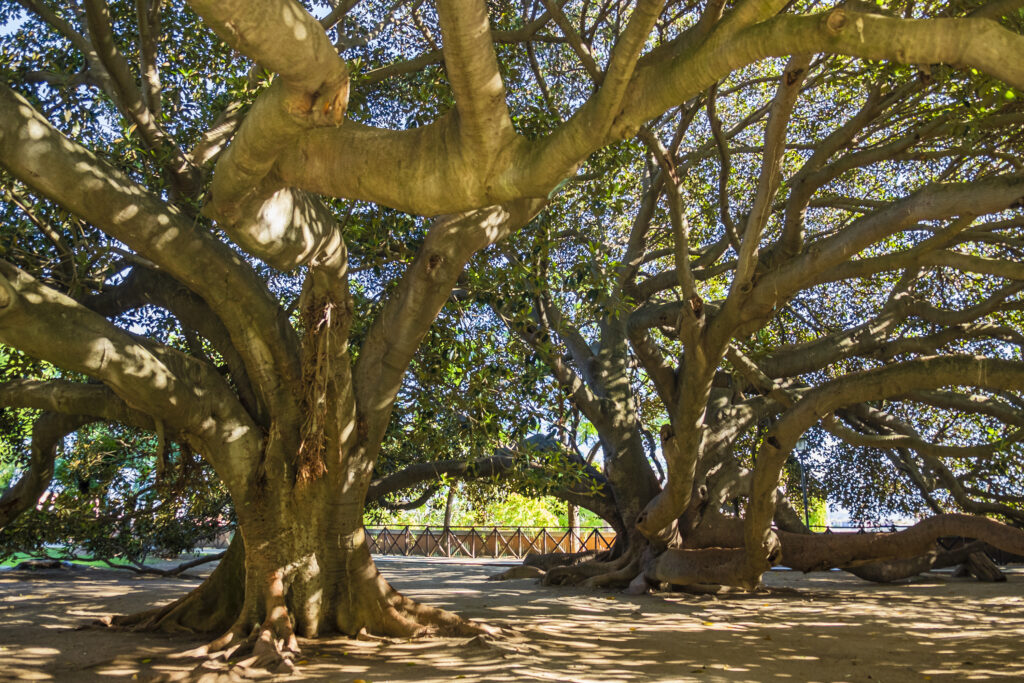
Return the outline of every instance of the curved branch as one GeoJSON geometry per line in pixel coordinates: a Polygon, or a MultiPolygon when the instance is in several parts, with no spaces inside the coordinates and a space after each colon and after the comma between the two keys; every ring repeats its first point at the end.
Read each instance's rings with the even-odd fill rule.
{"type": "Polygon", "coordinates": [[[478,478],[497,477],[515,468],[516,458],[509,452],[471,461],[457,459],[416,463],[396,472],[372,481],[366,495],[366,501],[374,501],[422,483],[439,479],[443,476],[466,478],[478,478]]]}
{"type": "Polygon", "coordinates": [[[0,163],[23,182],[132,248],[203,298],[228,329],[234,346],[245,359],[246,369],[262,402],[283,414],[297,410],[298,401],[294,388],[300,375],[298,365],[298,340],[285,315],[251,267],[225,244],[84,148],[59,133],[20,96],[0,84],[0,163]]]}
{"type": "Polygon", "coordinates": [[[848,428],[835,421],[826,418],[823,422],[824,428],[831,434],[854,446],[882,449],[895,449],[908,448],[926,456],[937,458],[948,458],[967,459],[990,458],[1008,446],[1024,439],[1024,429],[1019,429],[992,443],[970,446],[950,446],[928,442],[914,434],[864,434],[848,428]]]}
{"type": "Polygon", "coordinates": [[[741,239],[737,266],[728,299],[736,301],[736,305],[742,305],[741,296],[746,294],[752,287],[762,233],[770,215],[774,199],[778,191],[781,175],[781,161],[785,150],[786,130],[811,60],[809,55],[791,57],[783,72],[771,109],[766,127],[762,166],[757,188],[741,239]]]}
{"type": "MultiPolygon", "coordinates": [[[[175,189],[190,196],[196,189],[199,177],[196,169],[159,124],[159,79],[152,80],[156,73],[154,68],[143,73],[148,90],[147,96],[139,88],[132,74],[128,63],[115,44],[109,9],[105,0],[84,0],[85,16],[92,44],[95,48],[97,57],[110,77],[115,102],[137,126],[148,147],[158,153],[158,157],[166,158],[165,167],[169,170],[175,189]]],[[[139,33],[144,36],[149,33],[148,19],[140,12],[139,33]]],[[[152,37],[149,44],[142,46],[142,52],[152,48],[152,37]]]]}
{"type": "Polygon", "coordinates": [[[42,284],[4,261],[0,261],[0,341],[69,370],[82,373],[101,380],[131,408],[159,418],[178,431],[185,432],[207,447],[204,452],[228,487],[246,485],[253,474],[253,461],[263,434],[239,404],[232,390],[214,368],[188,356],[134,337],[71,299],[42,284]]]}
{"type": "Polygon", "coordinates": [[[946,514],[928,518],[905,530],[899,532],[851,534],[799,534],[779,531],[779,539],[782,545],[781,563],[793,569],[806,572],[838,568],[851,568],[880,561],[908,560],[934,551],[936,539],[944,537],[962,537],[980,540],[1009,553],[1024,554],[1024,531],[983,517],[955,514],[946,514]]]}
{"type": "Polygon", "coordinates": [[[228,331],[203,300],[164,272],[136,265],[119,285],[87,298],[82,302],[86,307],[110,318],[130,310],[151,304],[169,310],[184,327],[191,329],[208,340],[222,357],[239,392],[240,399],[250,413],[263,419],[249,379],[241,356],[234,347],[228,331]]]}
{"type": "MultiPolygon", "coordinates": [[[[499,478],[513,472],[521,461],[512,450],[502,448],[497,455],[471,461],[455,460],[416,463],[390,475],[375,480],[371,483],[366,497],[366,501],[374,501],[407,488],[446,476],[461,478],[499,478]]],[[[621,518],[605,476],[570,451],[564,451],[564,456],[570,461],[583,466],[586,477],[574,481],[567,485],[561,485],[550,491],[551,495],[588,509],[618,528],[622,527],[621,518]]]]}
{"type": "Polygon", "coordinates": [[[31,408],[44,411],[34,422],[30,451],[29,466],[20,479],[0,495],[0,530],[26,510],[35,505],[52,480],[57,449],[66,435],[91,422],[100,420],[116,422],[149,430],[154,428],[154,421],[149,415],[131,409],[106,386],[59,380],[21,380],[0,383],[0,408],[7,407],[31,408]]]}
{"type": "Polygon", "coordinates": [[[269,89],[260,95],[217,164],[205,213],[218,220],[233,239],[250,252],[284,271],[311,261],[338,230],[330,212],[306,192],[290,188],[272,173],[279,155],[296,145],[299,135],[310,128],[341,125],[348,106],[350,82],[347,66],[337,53],[319,22],[294,0],[193,0],[190,4],[225,42],[257,61],[263,67],[280,76],[269,89]]]}
{"type": "Polygon", "coordinates": [[[63,380],[43,380],[21,379],[0,383],[0,407],[10,407],[29,408],[57,414],[87,417],[115,422],[149,430],[154,429],[154,419],[147,413],[131,409],[126,403],[106,386],[99,384],[88,384],[63,380]]]}
{"type": "Polygon", "coordinates": [[[348,68],[338,54],[319,22],[294,0],[190,0],[189,4],[211,29],[230,46],[249,57],[270,72],[279,74],[293,92],[322,98],[321,105],[336,104],[327,97],[337,96],[343,88],[346,99],[338,103],[343,108],[333,114],[343,115],[347,100],[348,68]]]}
{"type": "Polygon", "coordinates": [[[909,64],[948,64],[954,66],[972,66],[1024,90],[1024,38],[990,20],[966,18],[908,20],[854,11],[842,6],[824,14],[802,16],[782,15],[730,34],[713,33],[696,51],[684,51],[666,64],[663,55],[667,50],[654,53],[638,67],[622,118],[636,126],[709,87],[725,74],[768,57],[818,53],[841,54],[873,60],[889,60],[909,64]]]}
{"type": "MultiPolygon", "coordinates": [[[[801,254],[759,280],[749,298],[749,304],[737,315],[742,318],[740,324],[761,319],[782,301],[836,269],[871,244],[924,220],[944,219],[953,216],[974,216],[1006,209],[1021,201],[1024,196],[1024,176],[1006,176],[982,180],[967,184],[932,184],[914,193],[854,222],[840,233],[817,241],[801,254]]],[[[713,321],[712,328],[722,335],[732,336],[735,329],[731,315],[713,321]]]]}
{"type": "Polygon", "coordinates": [[[1014,390],[1024,385],[1024,363],[999,359],[968,356],[947,356],[916,359],[864,372],[851,373],[809,392],[779,420],[758,453],[753,488],[748,509],[744,533],[749,571],[760,574],[765,556],[774,551],[774,541],[769,527],[773,516],[781,471],[798,438],[821,418],[844,406],[902,395],[914,390],[933,389],[946,385],[956,384],[976,386],[992,390],[1014,390]]]}
{"type": "Polygon", "coordinates": [[[21,514],[35,505],[49,486],[53,476],[57,450],[65,436],[93,420],[89,417],[52,413],[43,413],[35,422],[33,427],[28,468],[16,482],[0,495],[0,529],[4,528],[21,514]]]}
{"type": "Polygon", "coordinates": [[[415,259],[402,277],[394,294],[389,298],[366,334],[353,374],[359,418],[364,433],[375,435],[370,441],[377,444],[382,437],[405,372],[423,337],[448,299],[465,265],[474,253],[500,240],[532,219],[544,205],[544,201],[527,199],[501,207],[491,207],[459,215],[442,217],[435,220],[415,259]]]}
{"type": "Polygon", "coordinates": [[[506,102],[505,87],[499,70],[489,23],[486,4],[483,0],[437,0],[438,18],[442,34],[443,50],[446,69],[452,88],[459,117],[458,130],[467,153],[488,158],[515,137],[506,102]]]}

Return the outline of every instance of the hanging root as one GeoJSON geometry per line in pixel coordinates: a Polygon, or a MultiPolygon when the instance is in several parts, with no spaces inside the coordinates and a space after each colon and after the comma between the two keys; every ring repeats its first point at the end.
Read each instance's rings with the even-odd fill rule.
{"type": "Polygon", "coordinates": [[[336,339],[337,307],[331,300],[327,299],[306,306],[303,312],[303,321],[307,330],[307,337],[304,343],[303,374],[304,398],[306,418],[302,426],[302,434],[297,459],[297,478],[301,481],[314,481],[327,472],[324,457],[327,431],[325,427],[328,417],[328,398],[331,384],[336,380],[331,360],[338,354],[338,345],[345,345],[343,340],[336,339]]]}

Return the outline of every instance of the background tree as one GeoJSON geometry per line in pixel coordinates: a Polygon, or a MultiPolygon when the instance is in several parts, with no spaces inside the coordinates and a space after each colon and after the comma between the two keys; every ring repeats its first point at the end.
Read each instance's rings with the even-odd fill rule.
{"type": "MultiPolygon", "coordinates": [[[[669,554],[676,567],[659,565],[630,537],[605,559],[548,575],[548,581],[583,580],[592,585],[642,578],[680,583],[742,583],[744,568],[724,566],[701,548],[739,547],[738,508],[750,493],[753,451],[774,437],[769,428],[811,388],[839,384],[845,376],[938,354],[1020,359],[1019,210],[1000,212],[1020,192],[1018,154],[1021,111],[1014,92],[976,75],[894,68],[865,70],[863,64],[843,58],[795,59],[739,72],[644,132],[636,145],[590,159],[578,187],[563,191],[561,205],[500,249],[477,282],[480,295],[535,352],[601,435],[606,473],[626,529],[646,510],[673,509],[670,516],[645,528],[658,543],[693,550],[669,554]],[[670,463],[667,486],[654,486],[656,456],[644,454],[642,433],[664,424],[662,451],[670,463]],[[1007,189],[988,209],[964,201],[983,187],[1007,189]],[[736,287],[744,248],[752,253],[748,286],[736,287]],[[764,287],[761,316],[753,314],[758,286],[764,287]],[[626,461],[632,474],[615,479],[626,461]],[[787,271],[785,288],[773,277],[787,271]]],[[[837,500],[874,510],[990,513],[1020,524],[1020,495],[1002,474],[1020,458],[1019,395],[1001,392],[998,421],[989,407],[971,410],[970,394],[946,392],[942,410],[898,386],[877,397],[906,401],[844,405],[811,436],[819,454],[828,451],[826,488],[837,500]],[[887,499],[896,484],[904,491],[899,503],[887,499]]],[[[860,565],[912,552],[935,554],[928,544],[909,546],[897,535],[845,556],[841,539],[799,539],[786,546],[783,534],[782,561],[801,568],[860,565]],[[813,543],[830,546],[810,562],[801,557],[813,543]]],[[[776,483],[774,521],[789,532],[807,532],[776,483]]],[[[977,520],[948,517],[925,524],[935,534],[976,535],[977,520]]],[[[876,579],[895,576],[877,567],[859,573],[876,579]]],[[[936,389],[956,380],[938,374],[930,379],[936,389]]],[[[912,574],[932,565],[921,560],[912,574]]]]}

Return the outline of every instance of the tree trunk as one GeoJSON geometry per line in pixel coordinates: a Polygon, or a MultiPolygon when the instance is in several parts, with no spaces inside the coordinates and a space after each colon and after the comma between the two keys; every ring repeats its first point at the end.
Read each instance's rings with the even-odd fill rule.
{"type": "Polygon", "coordinates": [[[452,538],[451,527],[451,523],[453,511],[453,506],[456,489],[456,484],[452,483],[449,487],[446,499],[443,527],[443,535],[444,553],[446,557],[451,557],[451,544],[452,538]]]}
{"type": "Polygon", "coordinates": [[[580,549],[578,540],[579,532],[578,507],[572,503],[567,503],[567,521],[569,541],[569,553],[576,553],[580,549]]]}
{"type": "Polygon", "coordinates": [[[431,632],[453,635],[477,634],[484,630],[447,611],[418,604],[392,588],[377,569],[371,557],[362,526],[362,498],[344,493],[328,475],[315,480],[297,481],[293,486],[266,482],[251,500],[238,507],[239,529],[220,565],[200,587],[165,608],[114,619],[112,625],[149,630],[222,633],[200,651],[205,654],[225,650],[229,656],[252,654],[245,666],[288,672],[298,651],[297,637],[312,638],[328,634],[355,636],[362,633],[405,638],[431,632]]]}
{"type": "Polygon", "coordinates": [[[647,503],[658,491],[657,481],[647,459],[643,444],[643,437],[638,428],[615,434],[602,434],[602,445],[605,455],[605,470],[616,506],[624,525],[616,531],[616,539],[610,551],[598,554],[594,559],[580,563],[573,562],[561,567],[556,567],[548,571],[542,582],[548,585],[581,585],[586,587],[627,586],[641,571],[644,564],[658,551],[674,542],[676,531],[674,525],[668,532],[660,547],[656,548],[636,529],[635,522],[647,503]]]}

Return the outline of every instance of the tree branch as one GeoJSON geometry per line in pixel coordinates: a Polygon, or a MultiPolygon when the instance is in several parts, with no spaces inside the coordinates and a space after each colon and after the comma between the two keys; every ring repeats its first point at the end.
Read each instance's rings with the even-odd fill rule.
{"type": "Polygon", "coordinates": [[[245,360],[247,372],[262,402],[284,414],[299,409],[294,387],[298,379],[298,340],[281,309],[251,267],[225,244],[87,150],[60,134],[21,97],[0,85],[0,163],[26,184],[129,246],[203,298],[228,329],[234,346],[245,360]]]}
{"type": "Polygon", "coordinates": [[[405,372],[422,339],[449,297],[465,265],[472,255],[529,222],[544,205],[540,200],[524,200],[502,207],[491,207],[463,214],[435,219],[415,259],[402,277],[394,294],[389,298],[366,334],[354,371],[358,416],[374,444],[383,434],[405,372]]]}
{"type": "Polygon", "coordinates": [[[101,380],[131,408],[158,418],[175,429],[197,439],[204,452],[229,487],[245,486],[252,476],[262,434],[238,403],[232,390],[212,367],[178,352],[134,337],[69,298],[47,287],[4,261],[0,261],[0,341],[64,368],[101,380]],[[76,331],[72,336],[64,333],[69,329],[76,331]]]}
{"type": "Polygon", "coordinates": [[[452,88],[459,117],[458,128],[465,153],[488,159],[515,138],[506,103],[506,94],[503,80],[499,71],[484,0],[437,0],[438,17],[442,35],[445,65],[452,88]]]}

